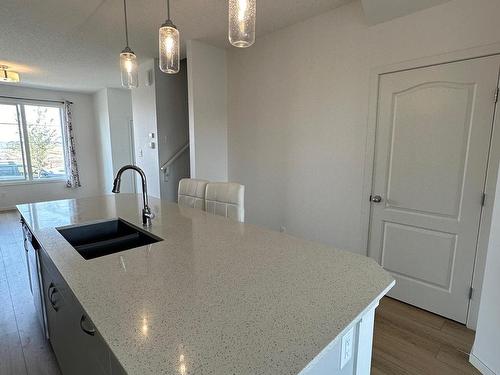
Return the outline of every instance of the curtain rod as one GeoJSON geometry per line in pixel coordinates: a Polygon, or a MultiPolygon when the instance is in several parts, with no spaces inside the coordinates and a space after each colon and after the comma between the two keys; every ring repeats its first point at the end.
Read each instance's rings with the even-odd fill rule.
{"type": "MultiPolygon", "coordinates": [[[[18,97],[6,96],[0,95],[0,98],[10,99],[19,100],[31,101],[46,102],[59,103],[63,104],[66,102],[61,100],[56,100],[38,99],[26,98],[18,97]]],[[[71,104],[73,104],[73,102],[69,101],[67,101],[71,104]]]]}

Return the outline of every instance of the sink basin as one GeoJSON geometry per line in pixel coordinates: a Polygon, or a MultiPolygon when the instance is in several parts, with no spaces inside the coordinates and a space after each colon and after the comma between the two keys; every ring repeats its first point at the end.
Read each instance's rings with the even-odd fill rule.
{"type": "Polygon", "coordinates": [[[119,218],[103,222],[93,223],[61,228],[57,228],[58,232],[64,237],[83,258],[87,260],[146,245],[161,241],[162,239],[147,232],[119,218]]]}

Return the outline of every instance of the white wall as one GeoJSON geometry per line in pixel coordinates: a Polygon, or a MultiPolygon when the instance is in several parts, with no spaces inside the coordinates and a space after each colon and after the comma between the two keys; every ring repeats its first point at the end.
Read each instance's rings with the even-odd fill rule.
{"type": "Polygon", "coordinates": [[[475,341],[472,349],[471,362],[486,374],[488,373],[485,367],[490,370],[494,374],[500,374],[500,353],[498,345],[498,341],[500,337],[500,232],[500,179],[496,186],[496,191],[489,242],[485,273],[484,276],[475,341]]]}
{"type": "Polygon", "coordinates": [[[101,195],[102,191],[100,180],[99,150],[97,144],[97,136],[93,102],[92,96],[87,94],[18,87],[7,85],[0,85],[0,95],[40,99],[73,101],[73,125],[76,144],[77,158],[81,179],[82,187],[74,190],[66,188],[64,181],[5,186],[0,186],[0,209],[13,208],[16,204],[41,201],[101,195]]]}
{"type": "MultiPolygon", "coordinates": [[[[107,96],[110,130],[112,165],[112,174],[105,177],[105,191],[111,193],[113,177],[122,166],[134,163],[132,110],[131,91],[126,89],[107,88],[107,96]]],[[[121,178],[121,192],[126,193],[134,192],[134,185],[135,177],[129,172],[121,178]]]]}
{"type": "MultiPolygon", "coordinates": [[[[153,140],[157,146],[156,101],[155,96],[155,83],[153,82],[150,86],[146,86],[146,82],[148,71],[154,70],[154,60],[143,63],[139,67],[139,87],[132,90],[132,107],[134,123],[134,149],[136,164],[143,169],[147,177],[149,195],[160,198],[159,164],[158,151],[156,146],[153,150],[147,145],[153,140]],[[154,133],[156,138],[152,139],[149,138],[149,133],[154,133]]],[[[137,185],[140,190],[140,180],[137,180],[137,185]]]]}
{"type": "Polygon", "coordinates": [[[362,221],[362,208],[368,206],[368,197],[362,196],[369,97],[370,72],[375,67],[493,43],[500,40],[500,0],[455,0],[438,6],[374,26],[367,25],[360,2],[356,1],[319,16],[257,39],[255,45],[248,49],[228,49],[228,123],[229,179],[246,185],[246,212],[248,221],[277,229],[282,225],[291,233],[353,251],[366,254],[362,221]]]}
{"type": "Polygon", "coordinates": [[[107,91],[106,89],[102,89],[93,95],[93,100],[95,111],[96,122],[98,142],[97,142],[101,166],[100,171],[100,179],[102,183],[103,191],[110,192],[112,188],[113,165],[111,147],[111,139],[107,91]]]}
{"type": "Polygon", "coordinates": [[[190,160],[192,177],[216,181],[227,181],[228,177],[227,134],[227,76],[226,51],[222,49],[194,40],[188,40],[187,46],[188,86],[189,118],[190,160]]]}
{"type": "MultiPolygon", "coordinates": [[[[105,194],[111,194],[113,179],[117,172],[123,165],[134,163],[133,153],[132,130],[132,107],[130,90],[122,89],[104,88],[93,95],[100,149],[101,175],[101,179],[105,194]]],[[[134,186],[135,176],[131,173],[127,173],[122,176],[121,192],[126,193],[134,192],[134,186]]]]}
{"type": "MultiPolygon", "coordinates": [[[[172,75],[161,72],[157,63],[155,63],[155,75],[156,97],[158,140],[158,150],[160,166],[171,158],[184,146],[189,142],[189,127],[187,81],[187,70],[186,59],[180,61],[180,69],[179,73],[172,75]]],[[[176,202],[177,198],[178,184],[181,178],[190,176],[189,150],[185,150],[183,154],[172,163],[168,170],[168,177],[162,172],[160,177],[161,199],[176,202]]]]}

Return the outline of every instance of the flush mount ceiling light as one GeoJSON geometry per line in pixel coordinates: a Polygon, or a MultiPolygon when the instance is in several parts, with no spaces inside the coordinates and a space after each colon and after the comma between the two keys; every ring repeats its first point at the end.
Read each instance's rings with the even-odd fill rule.
{"type": "Polygon", "coordinates": [[[127,15],[126,0],[124,0],[124,12],[125,30],[126,46],[120,54],[120,60],[121,78],[122,86],[129,89],[138,87],[138,71],[137,58],[134,52],[129,48],[128,28],[127,15]]]}
{"type": "Polygon", "coordinates": [[[170,74],[174,74],[179,72],[180,51],[179,32],[177,28],[170,19],[170,1],[167,0],[167,19],[164,24],[162,24],[159,30],[159,67],[161,71],[170,74]]]}
{"type": "Polygon", "coordinates": [[[0,81],[5,82],[7,82],[16,83],[20,81],[19,73],[11,70],[9,70],[8,66],[2,65],[0,65],[0,81]]]}
{"type": "Polygon", "coordinates": [[[256,4],[256,0],[229,0],[229,41],[234,47],[245,48],[250,47],[255,41],[256,4]]]}

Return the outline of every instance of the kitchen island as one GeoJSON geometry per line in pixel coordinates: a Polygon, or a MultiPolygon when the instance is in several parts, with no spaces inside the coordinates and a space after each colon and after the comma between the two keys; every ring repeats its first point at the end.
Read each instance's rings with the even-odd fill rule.
{"type": "Polygon", "coordinates": [[[129,374],[353,374],[369,374],[374,312],[378,302],[394,284],[393,278],[371,259],[248,224],[239,223],[201,211],[154,199],[149,202],[156,216],[151,227],[144,230],[163,240],[149,245],[86,260],[66,240],[56,228],[119,218],[140,228],[142,203],[140,195],[122,194],[107,196],[19,205],[18,209],[25,224],[39,245],[40,263],[50,339],[62,370],[72,374],[89,372],[81,367],[91,362],[94,373],[129,374]],[[68,307],[76,322],[61,328],[58,316],[70,302],[76,306],[68,307]],[[72,347],[77,340],[71,336],[71,328],[78,325],[84,333],[83,348],[72,347]]]}

